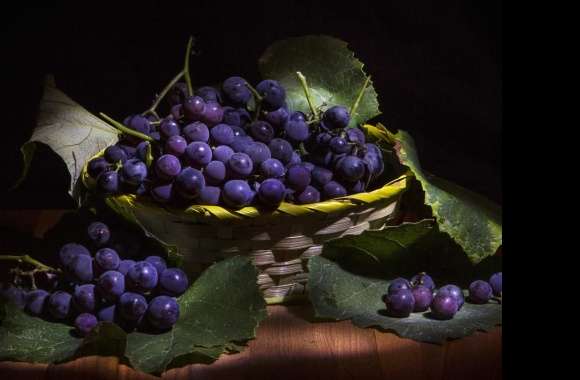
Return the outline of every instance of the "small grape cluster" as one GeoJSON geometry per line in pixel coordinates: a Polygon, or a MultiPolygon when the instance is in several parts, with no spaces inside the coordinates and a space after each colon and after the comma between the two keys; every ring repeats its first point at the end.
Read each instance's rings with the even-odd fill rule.
{"type": "Polygon", "coordinates": [[[195,95],[190,97],[185,83],[177,81],[167,96],[171,107],[168,115],[163,118],[153,115],[132,115],[126,118],[122,126],[145,136],[148,142],[133,134],[126,134],[122,140],[106,149],[103,157],[95,158],[88,163],[88,174],[96,180],[98,193],[106,195],[128,193],[149,197],[162,204],[191,205],[222,205],[229,208],[240,208],[250,205],[274,208],[284,201],[299,204],[307,204],[365,191],[384,170],[383,154],[377,145],[366,142],[365,134],[360,127],[348,127],[352,116],[345,106],[333,106],[323,111],[313,109],[310,115],[291,110],[286,104],[286,89],[276,80],[263,80],[254,88],[243,78],[234,76],[226,79],[219,88],[201,87],[195,91],[195,95]]]}
{"type": "MultiPolygon", "coordinates": [[[[383,298],[387,308],[387,312],[390,316],[402,318],[408,317],[412,312],[424,312],[430,309],[431,314],[434,318],[443,320],[452,319],[464,304],[465,299],[461,288],[451,283],[435,290],[435,284],[431,276],[425,273],[421,273],[412,277],[410,281],[404,278],[397,278],[390,283],[387,294],[383,298]]],[[[502,272],[497,272],[490,277],[489,282],[478,280],[471,283],[467,300],[471,303],[478,304],[485,304],[494,296],[501,297],[502,289],[502,272]]]]}
{"type": "Polygon", "coordinates": [[[59,269],[44,273],[50,280],[37,287],[35,282],[32,291],[10,284],[2,286],[1,296],[32,315],[69,323],[73,323],[79,335],[86,335],[101,321],[114,322],[127,331],[135,330],[160,331],[171,328],[178,321],[180,310],[176,298],[185,292],[189,284],[186,274],[179,268],[168,268],[165,259],[160,256],[149,256],[140,261],[122,259],[114,248],[110,228],[102,222],[93,222],[88,226],[87,233],[90,244],[67,243],[61,247],[58,256],[59,269]],[[94,248],[94,256],[87,247],[94,248]]]}

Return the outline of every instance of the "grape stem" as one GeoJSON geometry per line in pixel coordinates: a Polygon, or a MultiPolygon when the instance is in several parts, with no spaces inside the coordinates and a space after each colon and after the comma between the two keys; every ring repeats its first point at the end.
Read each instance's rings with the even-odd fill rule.
{"type": "Polygon", "coordinates": [[[191,54],[191,50],[193,42],[193,37],[190,37],[187,44],[185,58],[183,73],[187,85],[188,93],[189,96],[193,96],[193,90],[189,69],[189,63],[191,54]]]}
{"type": "Polygon", "coordinates": [[[367,88],[371,78],[371,76],[368,76],[365,81],[356,99],[354,104],[351,106],[350,113],[351,117],[355,117],[354,116],[358,108],[363,96],[366,89],[367,88]]]}
{"type": "Polygon", "coordinates": [[[0,255],[0,261],[14,261],[20,264],[28,264],[34,266],[34,269],[27,271],[22,270],[19,268],[14,268],[10,271],[18,276],[29,276],[31,280],[32,289],[36,289],[35,277],[33,276],[37,273],[44,272],[61,273],[61,270],[53,268],[49,266],[44,264],[28,255],[0,255]]]}
{"type": "Polygon", "coordinates": [[[257,90],[247,82],[245,82],[246,87],[249,89],[253,96],[255,100],[256,104],[256,108],[253,120],[254,122],[257,121],[261,111],[261,107],[263,99],[263,97],[259,94],[257,90]]]}
{"type": "Polygon", "coordinates": [[[315,109],[313,100],[311,96],[309,88],[307,83],[306,78],[300,71],[296,72],[296,73],[300,82],[302,86],[309,106],[313,116],[314,120],[318,121],[318,114],[315,109]]]}
{"type": "Polygon", "coordinates": [[[114,127],[123,133],[133,136],[152,143],[156,140],[149,136],[129,128],[118,122],[113,119],[107,115],[101,112],[99,115],[114,127]]]}
{"type": "Polygon", "coordinates": [[[184,74],[184,71],[182,70],[169,82],[157,97],[156,99],[150,108],[143,112],[143,116],[148,115],[146,114],[151,114],[155,116],[160,119],[156,111],[156,110],[160,103],[167,94],[171,89],[181,78],[184,74]]]}

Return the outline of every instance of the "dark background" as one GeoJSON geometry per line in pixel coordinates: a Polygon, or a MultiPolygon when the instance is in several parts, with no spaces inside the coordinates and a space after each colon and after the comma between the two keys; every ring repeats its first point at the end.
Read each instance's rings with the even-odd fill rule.
{"type": "Polygon", "coordinates": [[[66,195],[66,177],[62,174],[63,164],[46,153],[34,161],[32,173],[17,192],[4,190],[17,179],[22,169],[19,148],[31,135],[44,75],[53,71],[59,88],[92,112],[105,112],[117,119],[147,109],[153,97],[181,68],[184,48],[190,34],[196,37],[199,54],[191,60],[194,85],[216,83],[235,73],[254,83],[258,82],[257,59],[268,45],[278,39],[308,34],[327,34],[346,40],[373,78],[383,113],[378,119],[392,130],[405,129],[415,138],[423,167],[435,174],[478,192],[497,202],[502,203],[501,167],[502,163],[502,11],[500,1],[360,1],[347,3],[320,1],[277,1],[227,2],[215,1],[189,1],[187,8],[170,1],[167,6],[142,2],[129,10],[112,7],[81,7],[77,4],[52,8],[15,9],[6,13],[1,27],[2,136],[0,140],[0,208],[36,207],[56,208],[70,205],[66,195]]]}

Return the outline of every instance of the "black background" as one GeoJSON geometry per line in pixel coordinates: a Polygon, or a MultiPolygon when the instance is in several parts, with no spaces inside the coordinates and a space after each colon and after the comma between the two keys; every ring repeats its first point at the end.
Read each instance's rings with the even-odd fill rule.
{"type": "Polygon", "coordinates": [[[216,83],[231,75],[240,75],[254,83],[258,80],[257,59],[268,45],[278,39],[308,34],[327,34],[346,40],[373,78],[383,113],[378,119],[392,130],[405,129],[416,139],[423,168],[502,203],[502,53],[502,11],[500,1],[360,1],[347,3],[322,1],[275,1],[227,2],[215,1],[187,1],[187,7],[172,2],[167,5],[140,2],[131,9],[73,5],[50,8],[15,9],[7,13],[1,26],[2,36],[2,121],[0,191],[0,207],[67,207],[65,178],[59,171],[64,164],[46,154],[35,160],[30,176],[17,192],[5,192],[6,188],[17,179],[22,167],[19,148],[30,136],[45,74],[53,71],[59,88],[92,112],[105,112],[117,119],[146,109],[154,96],[181,68],[184,48],[190,34],[194,36],[199,54],[191,60],[194,85],[216,83]]]}

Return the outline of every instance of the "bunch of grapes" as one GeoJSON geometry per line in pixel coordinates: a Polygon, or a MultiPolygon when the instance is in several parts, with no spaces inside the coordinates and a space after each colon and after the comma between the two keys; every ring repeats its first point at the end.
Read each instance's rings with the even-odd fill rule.
{"type": "Polygon", "coordinates": [[[101,321],[113,322],[126,330],[162,331],[170,328],[178,321],[180,310],[176,298],[185,292],[189,284],[186,274],[179,268],[168,268],[165,259],[159,256],[149,256],[139,261],[121,258],[115,248],[118,243],[111,239],[111,231],[107,225],[101,222],[93,222],[88,227],[87,232],[89,244],[68,243],[62,246],[58,254],[59,271],[43,272],[44,281],[37,287],[37,281],[33,282],[31,291],[12,284],[3,284],[1,291],[1,296],[32,315],[73,324],[80,336],[88,334],[101,321]]]}
{"type": "Polygon", "coordinates": [[[351,117],[346,107],[333,106],[324,110],[315,110],[309,115],[291,110],[286,104],[286,90],[276,80],[263,80],[254,88],[243,78],[235,76],[225,79],[220,88],[202,87],[196,90],[194,96],[188,96],[186,83],[177,82],[167,96],[171,108],[169,114],[162,118],[152,115],[131,115],[124,120],[124,126],[145,136],[148,141],[128,133],[122,140],[106,149],[103,157],[92,159],[88,165],[88,174],[96,180],[98,192],[105,195],[128,193],[149,197],[162,204],[187,205],[222,205],[229,208],[240,208],[250,205],[274,208],[284,201],[299,204],[307,204],[365,191],[384,170],[383,154],[377,145],[366,142],[365,132],[359,127],[348,127],[351,117]]]}
{"type": "MultiPolygon", "coordinates": [[[[435,284],[431,276],[425,273],[421,273],[412,277],[410,281],[404,278],[397,278],[390,283],[387,294],[383,298],[390,316],[402,318],[407,317],[414,312],[426,312],[429,308],[433,317],[444,320],[453,318],[462,307],[465,301],[463,292],[458,286],[450,284],[442,287],[435,291],[435,284]]],[[[475,304],[485,304],[494,296],[501,297],[502,291],[502,272],[497,272],[490,277],[489,282],[478,280],[471,283],[467,300],[475,304]]]]}

